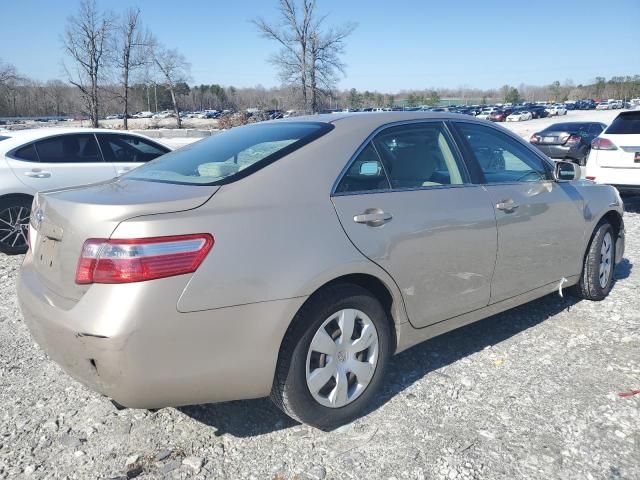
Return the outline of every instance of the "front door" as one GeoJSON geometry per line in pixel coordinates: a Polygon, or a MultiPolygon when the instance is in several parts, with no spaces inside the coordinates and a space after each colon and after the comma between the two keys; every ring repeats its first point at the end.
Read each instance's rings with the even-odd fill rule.
{"type": "Polygon", "coordinates": [[[494,211],[488,194],[481,186],[472,185],[443,122],[421,122],[388,127],[381,131],[357,155],[338,184],[332,199],[342,225],[354,245],[367,257],[379,265],[391,275],[401,290],[410,321],[415,327],[422,327],[486,306],[490,298],[490,285],[496,257],[496,227],[494,211]]]}
{"type": "Polygon", "coordinates": [[[580,273],[580,251],[578,247],[583,244],[584,227],[582,199],[570,183],[560,183],[553,180],[551,169],[537,154],[515,139],[493,127],[469,122],[456,122],[456,127],[467,142],[470,152],[481,169],[486,181],[485,186],[495,210],[498,228],[498,252],[491,294],[491,303],[497,302],[580,273]]]}

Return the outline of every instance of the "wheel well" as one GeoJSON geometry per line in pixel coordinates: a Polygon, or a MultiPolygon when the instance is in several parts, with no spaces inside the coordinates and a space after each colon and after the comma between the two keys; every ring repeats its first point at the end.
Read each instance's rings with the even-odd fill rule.
{"type": "Polygon", "coordinates": [[[31,201],[33,201],[33,197],[32,195],[17,193],[15,194],[9,194],[1,196],[0,197],[0,202],[2,202],[8,199],[25,199],[31,201]]]}
{"type": "Polygon", "coordinates": [[[394,350],[396,345],[396,334],[393,310],[393,297],[387,286],[378,278],[369,274],[348,274],[336,278],[324,284],[315,291],[312,296],[320,292],[329,287],[339,284],[343,284],[347,283],[359,286],[370,292],[381,304],[387,316],[392,336],[392,343],[394,350]]]}
{"type": "Polygon", "coordinates": [[[616,236],[617,237],[622,227],[622,217],[617,211],[611,210],[604,215],[601,220],[606,219],[613,226],[616,236]]]}

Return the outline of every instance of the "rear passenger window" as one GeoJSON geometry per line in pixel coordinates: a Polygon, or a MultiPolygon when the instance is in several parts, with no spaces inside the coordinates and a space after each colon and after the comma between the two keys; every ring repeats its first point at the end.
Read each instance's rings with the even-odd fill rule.
{"type": "Polygon", "coordinates": [[[545,167],[544,161],[533,152],[508,135],[493,128],[478,124],[464,123],[458,123],[457,126],[466,139],[484,174],[487,183],[533,182],[551,179],[551,171],[545,167]]]}
{"type": "Polygon", "coordinates": [[[416,188],[458,184],[464,184],[462,170],[445,132],[442,122],[430,122],[392,127],[383,131],[374,138],[373,142],[380,157],[393,189],[416,188]]]}
{"type": "Polygon", "coordinates": [[[16,150],[13,156],[18,159],[28,161],[37,162],[38,160],[37,154],[33,143],[29,145],[16,150]]]}
{"type": "Polygon", "coordinates": [[[98,134],[100,144],[105,160],[110,162],[143,163],[150,161],[168,152],[168,148],[153,143],[132,135],[108,134],[98,134]]]}
{"type": "Polygon", "coordinates": [[[349,168],[336,188],[336,192],[353,192],[377,190],[389,189],[389,183],[387,178],[381,161],[372,143],[369,143],[356,158],[349,168]]]}
{"type": "Polygon", "coordinates": [[[93,134],[75,134],[73,135],[65,135],[49,138],[36,142],[36,148],[41,162],[46,163],[89,163],[102,162],[97,143],[93,134]]]}

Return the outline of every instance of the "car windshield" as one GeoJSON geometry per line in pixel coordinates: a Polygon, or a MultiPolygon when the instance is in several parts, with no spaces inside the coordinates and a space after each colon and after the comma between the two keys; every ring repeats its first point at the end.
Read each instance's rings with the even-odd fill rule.
{"type": "Polygon", "coordinates": [[[640,134],[640,112],[625,112],[617,116],[605,132],[608,134],[640,134]]]}
{"type": "Polygon", "coordinates": [[[5,140],[10,138],[11,137],[5,136],[0,135],[0,141],[5,140]]]}
{"type": "Polygon", "coordinates": [[[167,154],[132,171],[123,177],[130,179],[194,185],[212,185],[226,183],[236,178],[241,178],[290,153],[332,129],[330,124],[315,122],[273,122],[237,127],[167,154]]]}

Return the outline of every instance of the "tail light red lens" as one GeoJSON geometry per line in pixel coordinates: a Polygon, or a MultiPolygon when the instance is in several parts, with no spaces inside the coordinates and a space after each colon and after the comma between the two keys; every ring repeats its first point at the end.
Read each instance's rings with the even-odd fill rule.
{"type": "Polygon", "coordinates": [[[571,135],[567,138],[566,143],[566,145],[570,145],[570,146],[579,144],[581,141],[581,137],[578,135],[571,135]]]}
{"type": "Polygon", "coordinates": [[[215,243],[211,234],[192,234],[187,235],[133,239],[89,239],[84,243],[80,259],[78,263],[75,280],[77,284],[108,283],[109,284],[138,282],[191,273],[195,272],[215,243]]]}
{"type": "Polygon", "coordinates": [[[538,135],[534,134],[535,135],[532,135],[530,139],[530,143],[535,144],[539,143],[540,140],[538,135]]]}
{"type": "Polygon", "coordinates": [[[617,148],[615,144],[608,139],[606,138],[597,137],[592,141],[591,145],[592,149],[599,150],[617,150],[617,148]]]}

